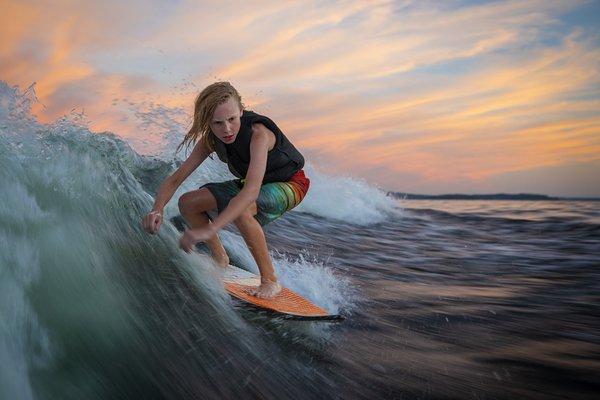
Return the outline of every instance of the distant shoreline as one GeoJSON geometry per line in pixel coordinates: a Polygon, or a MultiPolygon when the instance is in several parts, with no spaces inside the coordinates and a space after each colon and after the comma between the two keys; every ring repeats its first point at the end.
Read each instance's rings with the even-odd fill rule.
{"type": "Polygon", "coordinates": [[[431,195],[413,194],[409,193],[393,192],[389,191],[388,195],[398,199],[415,200],[516,200],[539,201],[600,201],[600,198],[596,197],[555,197],[539,194],[528,194],[524,193],[516,194],[507,194],[503,193],[493,194],[453,194],[431,195]]]}

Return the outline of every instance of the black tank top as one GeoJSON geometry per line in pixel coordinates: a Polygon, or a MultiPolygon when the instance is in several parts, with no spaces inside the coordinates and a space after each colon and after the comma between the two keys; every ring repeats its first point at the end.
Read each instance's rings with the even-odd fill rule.
{"type": "Polygon", "coordinates": [[[213,138],[215,146],[215,150],[220,160],[228,164],[228,167],[232,174],[239,178],[245,178],[247,173],[250,161],[250,144],[252,136],[252,124],[257,123],[261,123],[274,133],[276,140],[274,147],[268,153],[265,175],[263,179],[263,183],[278,182],[286,182],[298,171],[304,167],[304,158],[301,153],[297,150],[273,121],[267,117],[255,113],[251,111],[244,110],[241,118],[241,126],[235,141],[230,144],[225,144],[213,134],[213,138]]]}

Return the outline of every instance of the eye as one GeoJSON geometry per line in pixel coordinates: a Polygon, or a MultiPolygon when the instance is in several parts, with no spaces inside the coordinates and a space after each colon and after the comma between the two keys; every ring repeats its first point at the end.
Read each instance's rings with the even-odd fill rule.
{"type": "Polygon", "coordinates": [[[230,117],[229,120],[229,122],[233,122],[235,119],[235,117],[230,117]]]}

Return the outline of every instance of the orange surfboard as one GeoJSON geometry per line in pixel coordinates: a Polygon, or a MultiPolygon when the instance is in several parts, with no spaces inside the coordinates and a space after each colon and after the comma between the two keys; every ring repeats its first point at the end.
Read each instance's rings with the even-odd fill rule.
{"type": "Polygon", "coordinates": [[[252,305],[256,307],[279,315],[286,318],[308,320],[341,320],[345,317],[335,314],[330,314],[322,308],[317,306],[307,299],[287,288],[283,287],[280,293],[270,299],[264,299],[251,295],[250,292],[258,287],[260,283],[260,279],[257,275],[234,266],[229,265],[225,271],[223,279],[225,288],[230,295],[244,302],[252,305]]]}

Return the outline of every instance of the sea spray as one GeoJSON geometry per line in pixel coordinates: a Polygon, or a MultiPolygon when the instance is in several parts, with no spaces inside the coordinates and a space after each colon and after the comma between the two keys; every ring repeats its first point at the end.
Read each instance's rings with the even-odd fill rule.
{"type": "Polygon", "coordinates": [[[307,196],[297,208],[298,212],[307,212],[320,217],[360,225],[371,225],[384,221],[389,214],[397,212],[396,201],[390,197],[383,191],[360,179],[349,177],[341,177],[325,173],[314,167],[309,163],[306,168],[311,184],[307,196]]]}
{"type": "Polygon", "coordinates": [[[344,315],[348,315],[359,294],[350,286],[350,281],[339,273],[335,273],[333,269],[322,261],[309,253],[305,251],[292,258],[283,254],[276,254],[274,265],[277,275],[281,282],[301,295],[325,308],[331,314],[337,314],[343,312],[344,315]]]}

